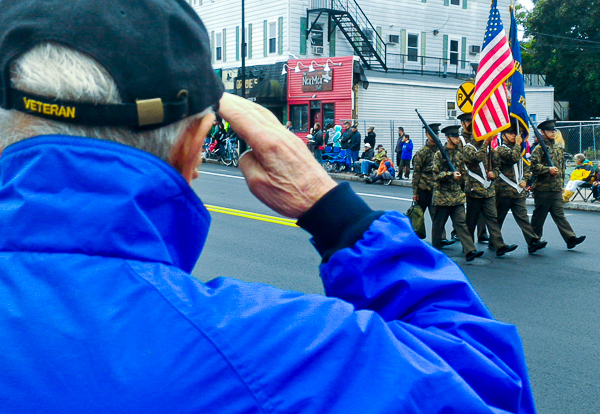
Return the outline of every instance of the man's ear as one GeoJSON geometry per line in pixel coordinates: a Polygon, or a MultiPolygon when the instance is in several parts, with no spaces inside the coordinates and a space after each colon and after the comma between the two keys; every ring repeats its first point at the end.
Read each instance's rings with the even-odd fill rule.
{"type": "Polygon", "coordinates": [[[193,120],[180,137],[172,149],[170,157],[170,163],[176,170],[180,172],[185,180],[189,183],[194,179],[198,177],[197,169],[201,163],[202,150],[207,136],[212,126],[215,116],[214,114],[209,114],[200,119],[193,120]]]}

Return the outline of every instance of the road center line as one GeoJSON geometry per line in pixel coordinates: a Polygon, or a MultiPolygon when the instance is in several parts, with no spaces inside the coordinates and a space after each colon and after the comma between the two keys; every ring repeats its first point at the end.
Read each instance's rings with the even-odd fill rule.
{"type": "Polygon", "coordinates": [[[397,197],[380,195],[375,194],[361,193],[356,193],[357,195],[362,196],[379,198],[392,199],[396,200],[407,201],[411,202],[414,200],[410,199],[397,197]]]}
{"type": "Polygon", "coordinates": [[[241,176],[242,177],[238,176],[231,175],[216,173],[208,172],[204,171],[200,171],[201,174],[211,175],[215,176],[219,176],[236,179],[245,180],[245,177],[241,176]]]}
{"type": "Polygon", "coordinates": [[[209,205],[205,205],[208,211],[250,219],[261,221],[293,227],[299,228],[296,224],[296,220],[273,216],[271,216],[255,213],[232,209],[216,206],[209,205]]]}

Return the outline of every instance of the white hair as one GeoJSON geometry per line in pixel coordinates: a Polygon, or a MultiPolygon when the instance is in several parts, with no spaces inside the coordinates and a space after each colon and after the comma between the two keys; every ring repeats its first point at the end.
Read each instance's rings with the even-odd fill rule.
{"type": "Polygon", "coordinates": [[[574,157],[573,157],[575,161],[579,161],[584,162],[586,160],[586,156],[582,153],[577,153],[579,154],[574,155],[574,157]]]}
{"type": "MultiPolygon", "coordinates": [[[[104,68],[91,58],[72,49],[53,43],[44,43],[33,48],[15,61],[11,67],[11,86],[16,89],[39,96],[79,102],[102,104],[114,104],[122,102],[116,83],[104,68]]],[[[80,136],[108,140],[127,145],[150,153],[168,162],[173,146],[195,118],[201,118],[212,111],[210,108],[202,113],[187,118],[167,126],[152,130],[137,131],[124,127],[95,127],[63,123],[32,116],[15,110],[4,110],[0,108],[0,147],[4,149],[11,144],[27,138],[42,135],[59,135],[80,136]]]]}

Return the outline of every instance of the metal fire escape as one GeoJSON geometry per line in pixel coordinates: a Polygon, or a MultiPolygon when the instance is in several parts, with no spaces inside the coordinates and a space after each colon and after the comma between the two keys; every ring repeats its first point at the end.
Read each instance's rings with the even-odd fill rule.
{"type": "MultiPolygon", "coordinates": [[[[337,26],[346,38],[367,69],[382,69],[387,72],[386,56],[387,58],[387,46],[380,35],[355,0],[311,0],[309,9],[307,11],[307,20],[309,23],[309,27],[307,31],[307,39],[315,26],[322,14],[328,14],[329,20],[337,26]],[[311,22],[311,16],[315,14],[318,16],[311,22]]],[[[331,40],[333,28],[329,28],[328,40],[331,40]]]]}

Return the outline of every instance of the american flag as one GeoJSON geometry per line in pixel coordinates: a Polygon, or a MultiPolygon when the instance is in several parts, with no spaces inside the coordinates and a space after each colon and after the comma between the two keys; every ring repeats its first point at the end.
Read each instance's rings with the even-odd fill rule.
{"type": "Polygon", "coordinates": [[[500,132],[510,126],[510,122],[508,106],[508,94],[504,82],[515,72],[515,64],[497,7],[497,0],[493,0],[484,41],[481,59],[476,76],[473,118],[473,133],[476,140],[483,140],[500,132]]]}

